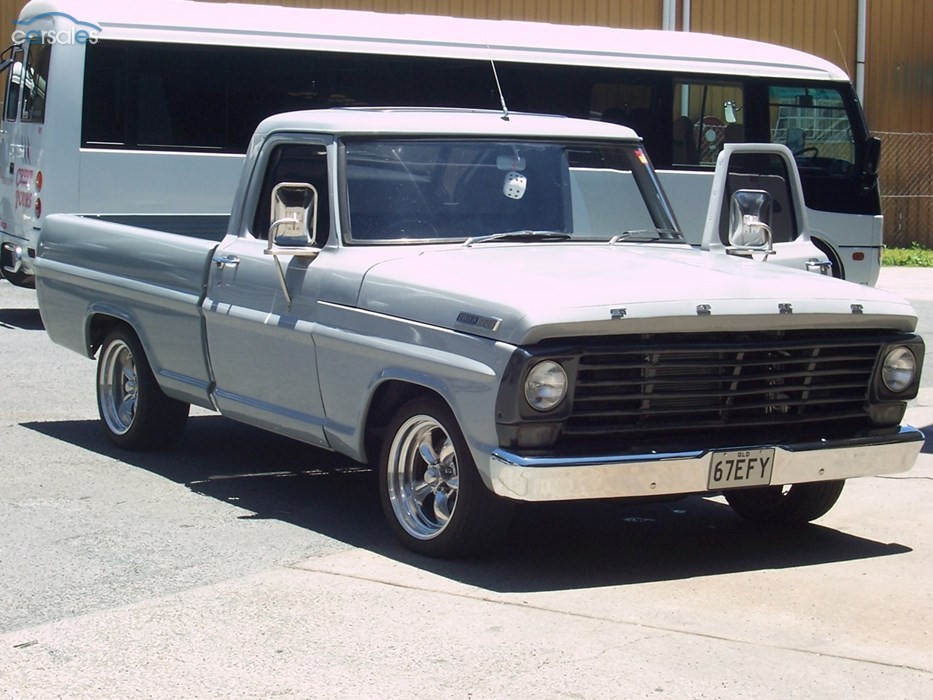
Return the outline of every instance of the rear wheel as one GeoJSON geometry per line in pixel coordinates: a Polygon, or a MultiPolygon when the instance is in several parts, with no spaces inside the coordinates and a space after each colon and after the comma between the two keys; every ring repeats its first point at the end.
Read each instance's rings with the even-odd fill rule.
{"type": "Polygon", "coordinates": [[[409,401],[398,410],[388,427],[381,455],[379,472],[381,498],[384,511],[399,539],[409,549],[428,556],[449,557],[480,553],[507,527],[512,508],[509,502],[496,496],[483,483],[453,414],[444,402],[431,398],[420,398],[409,401]]]}
{"type": "Polygon", "coordinates": [[[844,480],[821,482],[725,491],[723,495],[729,504],[737,514],[747,519],[767,523],[800,524],[817,519],[828,512],[838,500],[845,484],[844,480]]]}
{"type": "Polygon", "coordinates": [[[172,444],[181,434],[188,418],[189,404],[167,397],[158,385],[140,342],[132,331],[123,326],[111,332],[105,339],[99,355],[97,377],[97,398],[99,413],[109,438],[115,445],[128,450],[149,450],[172,444]]]}

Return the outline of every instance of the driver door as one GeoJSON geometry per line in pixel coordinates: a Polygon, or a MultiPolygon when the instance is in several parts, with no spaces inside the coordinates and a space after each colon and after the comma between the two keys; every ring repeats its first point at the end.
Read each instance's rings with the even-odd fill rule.
{"type": "Polygon", "coordinates": [[[239,235],[228,235],[213,255],[204,310],[210,361],[215,381],[214,398],[219,411],[230,417],[317,445],[326,446],[323,405],[318,378],[314,333],[321,276],[316,259],[297,256],[280,256],[290,299],[284,293],[274,257],[266,253],[273,186],[281,182],[301,182],[313,185],[320,196],[316,235],[317,245],[325,243],[330,227],[326,142],[305,142],[271,144],[266,158],[262,186],[247,211],[252,213],[239,235]]]}

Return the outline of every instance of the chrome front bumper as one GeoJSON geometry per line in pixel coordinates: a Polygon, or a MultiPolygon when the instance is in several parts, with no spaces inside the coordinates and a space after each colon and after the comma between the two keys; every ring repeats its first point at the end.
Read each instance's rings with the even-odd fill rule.
{"type": "MultiPolygon", "coordinates": [[[[522,457],[503,450],[496,450],[490,457],[488,464],[491,487],[496,494],[510,499],[528,501],[545,501],[654,496],[708,492],[708,480],[713,450],[619,457],[563,458],[522,457]]],[[[771,484],[778,485],[834,480],[907,471],[912,467],[923,445],[924,436],[919,430],[904,426],[897,435],[880,438],[864,438],[787,446],[776,445],[771,484]]],[[[771,445],[740,445],[724,449],[752,449],[771,445]]]]}

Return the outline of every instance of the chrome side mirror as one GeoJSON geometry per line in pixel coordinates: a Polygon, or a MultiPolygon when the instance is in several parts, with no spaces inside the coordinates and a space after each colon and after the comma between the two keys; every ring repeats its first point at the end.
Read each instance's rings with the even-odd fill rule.
{"type": "Polygon", "coordinates": [[[729,242],[735,252],[739,254],[757,252],[764,253],[766,258],[773,253],[773,238],[770,226],[772,198],[769,192],[762,190],[737,190],[732,196],[730,201],[729,242]]]}
{"type": "Polygon", "coordinates": [[[287,249],[314,246],[316,239],[318,193],[312,185],[304,183],[283,182],[276,185],[272,193],[271,219],[269,233],[269,249],[273,250],[278,248],[287,249]]]}
{"type": "Polygon", "coordinates": [[[310,258],[316,257],[321,251],[315,246],[316,238],[318,195],[316,188],[307,183],[284,182],[275,185],[272,194],[271,220],[268,237],[268,243],[265,253],[274,257],[282,292],[290,309],[292,302],[292,298],[288,288],[285,271],[279,259],[279,255],[285,255],[310,258]]]}

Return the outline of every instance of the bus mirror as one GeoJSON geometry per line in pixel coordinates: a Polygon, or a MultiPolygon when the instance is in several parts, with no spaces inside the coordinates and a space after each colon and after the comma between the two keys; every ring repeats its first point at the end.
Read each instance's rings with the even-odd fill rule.
{"type": "Polygon", "coordinates": [[[286,182],[275,185],[272,194],[272,213],[269,232],[269,250],[301,248],[313,246],[316,239],[316,232],[318,197],[316,189],[311,184],[286,182]]]}
{"type": "Polygon", "coordinates": [[[773,253],[771,229],[769,225],[773,200],[770,194],[763,190],[737,190],[730,199],[729,243],[739,252],[764,252],[766,257],[773,253]]]}
{"type": "Polygon", "coordinates": [[[878,174],[880,164],[881,148],[881,140],[877,137],[869,137],[866,142],[864,174],[873,177],[878,174]]]}
{"type": "Polygon", "coordinates": [[[22,45],[14,44],[3,51],[0,55],[0,74],[6,70],[17,61],[22,50],[22,45]]]}
{"type": "Polygon", "coordinates": [[[737,106],[735,102],[731,100],[724,102],[724,116],[726,123],[731,124],[737,123],[737,106]]]}

